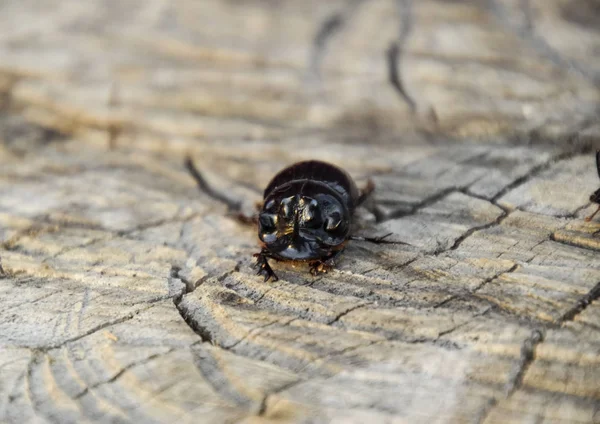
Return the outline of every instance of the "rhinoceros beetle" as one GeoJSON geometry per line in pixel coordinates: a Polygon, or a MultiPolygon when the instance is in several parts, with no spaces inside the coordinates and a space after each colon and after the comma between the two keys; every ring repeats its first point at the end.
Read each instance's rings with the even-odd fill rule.
{"type": "MultiPolygon", "coordinates": [[[[599,204],[599,205],[595,212],[594,212],[589,216],[585,218],[585,221],[589,222],[593,219],[596,214],[600,211],[600,188],[591,194],[589,199],[591,202],[599,204]]],[[[599,149],[596,153],[596,166],[599,177],[600,177],[600,151],[599,149]]]]}
{"type": "Polygon", "coordinates": [[[259,273],[264,275],[265,281],[278,279],[267,260],[308,262],[312,276],[326,272],[335,266],[335,259],[344,249],[346,241],[351,239],[380,243],[387,243],[384,239],[391,234],[376,238],[358,237],[350,234],[355,209],[364,202],[373,191],[375,187],[371,179],[361,191],[347,172],[336,166],[325,162],[315,160],[299,162],[285,168],[274,176],[264,190],[262,204],[258,213],[253,219],[241,214],[241,202],[235,202],[210,187],[191,159],[187,156],[185,165],[201,190],[212,197],[226,204],[229,208],[244,223],[257,223],[261,252],[254,254],[259,273]]]}

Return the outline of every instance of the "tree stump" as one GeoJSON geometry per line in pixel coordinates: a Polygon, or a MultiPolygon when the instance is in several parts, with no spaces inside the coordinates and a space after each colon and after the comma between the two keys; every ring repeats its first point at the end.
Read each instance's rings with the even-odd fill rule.
{"type": "Polygon", "coordinates": [[[0,422],[181,422],[355,422],[600,423],[600,222],[583,220],[594,208],[587,198],[599,185],[592,152],[600,145],[600,11],[595,0],[416,1],[406,0],[265,1],[69,0],[6,0],[0,6],[0,395],[0,422]],[[265,284],[250,266],[258,245],[255,230],[238,223],[219,202],[198,191],[182,163],[189,153],[212,185],[252,208],[268,180],[282,167],[303,159],[320,159],[343,166],[360,182],[372,177],[377,188],[369,204],[358,211],[358,235],[391,235],[387,245],[350,241],[337,269],[314,278],[301,266],[273,264],[281,280],[265,284]]]}

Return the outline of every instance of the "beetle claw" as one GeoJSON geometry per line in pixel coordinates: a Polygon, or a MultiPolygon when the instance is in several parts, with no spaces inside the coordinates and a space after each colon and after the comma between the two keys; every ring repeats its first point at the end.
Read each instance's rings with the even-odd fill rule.
{"type": "Polygon", "coordinates": [[[334,267],[334,263],[329,263],[326,261],[316,261],[309,264],[309,267],[310,265],[309,271],[311,275],[316,276],[322,273],[327,273],[334,267]]]}
{"type": "Polygon", "coordinates": [[[278,278],[270,266],[265,255],[261,253],[257,253],[252,256],[257,258],[256,262],[253,267],[258,267],[257,275],[264,275],[264,281],[267,282],[270,278],[273,282],[278,281],[278,278]]]}
{"type": "Polygon", "coordinates": [[[600,213],[600,205],[595,212],[594,212],[590,215],[586,217],[585,216],[585,221],[588,222],[590,222],[599,211],[600,213]]]}

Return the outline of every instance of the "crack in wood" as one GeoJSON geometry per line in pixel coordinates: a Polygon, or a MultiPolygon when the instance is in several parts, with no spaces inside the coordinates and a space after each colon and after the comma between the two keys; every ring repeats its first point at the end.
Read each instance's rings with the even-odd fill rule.
{"type": "Polygon", "coordinates": [[[388,66],[388,80],[400,97],[410,108],[413,113],[416,111],[416,103],[407,92],[402,81],[399,69],[399,62],[401,54],[401,48],[398,42],[393,42],[386,51],[386,55],[388,66]]]}
{"type": "MultiPolygon", "coordinates": [[[[168,224],[180,223],[184,224],[189,222],[197,218],[201,217],[201,213],[194,213],[186,217],[172,216],[174,217],[159,219],[154,221],[141,224],[133,228],[127,230],[117,231],[115,235],[122,237],[131,235],[136,232],[143,231],[159,227],[168,224]]],[[[104,231],[110,231],[109,229],[104,231]]]]}
{"type": "Polygon", "coordinates": [[[41,234],[52,233],[59,231],[59,226],[43,226],[37,222],[22,230],[19,230],[17,233],[7,240],[0,244],[0,248],[9,251],[13,251],[17,250],[16,246],[23,237],[29,237],[34,238],[41,234]]]}
{"type": "MultiPolygon", "coordinates": [[[[448,298],[434,306],[434,309],[439,308],[446,305],[454,300],[472,296],[486,285],[507,274],[511,273],[515,271],[519,268],[519,264],[514,264],[510,269],[500,272],[486,279],[480,284],[471,291],[463,294],[458,294],[452,295],[448,298]]],[[[496,305],[492,303],[492,307],[495,307],[496,305]]]]}
{"type": "Polygon", "coordinates": [[[33,382],[33,377],[34,369],[36,365],[40,364],[44,356],[46,355],[44,351],[38,349],[34,349],[31,353],[31,357],[27,365],[26,371],[24,376],[26,384],[27,395],[30,400],[31,404],[31,408],[35,416],[39,418],[42,422],[46,422],[46,417],[42,417],[38,411],[37,398],[33,390],[34,385],[33,382]]]}
{"type": "Polygon", "coordinates": [[[440,347],[447,350],[461,350],[463,347],[457,343],[450,340],[440,339],[439,337],[433,338],[422,337],[413,339],[400,337],[394,337],[387,340],[390,341],[398,341],[410,344],[427,344],[440,347]]]}
{"type": "Polygon", "coordinates": [[[327,46],[332,38],[339,32],[361,3],[366,0],[351,0],[343,10],[334,13],[324,20],[317,32],[312,42],[312,48],[310,54],[308,70],[312,77],[319,79],[321,75],[321,65],[326,52],[327,46]]]}
{"type": "Polygon", "coordinates": [[[515,33],[525,42],[535,50],[541,57],[546,59],[560,69],[571,72],[575,72],[589,81],[595,84],[599,84],[600,75],[591,68],[585,66],[580,62],[566,58],[557,50],[550,45],[543,37],[536,33],[533,23],[531,6],[529,0],[521,0],[519,5],[524,19],[519,23],[519,19],[514,19],[502,4],[496,0],[487,0],[488,8],[501,24],[515,33]]]}
{"type": "Polygon", "coordinates": [[[521,386],[525,373],[535,358],[535,350],[538,345],[544,341],[545,334],[543,329],[534,329],[531,336],[526,339],[521,347],[519,360],[517,361],[510,374],[507,382],[504,388],[505,397],[509,397],[521,386]]]}
{"type": "Polygon", "coordinates": [[[559,162],[573,158],[578,152],[566,152],[558,155],[548,161],[533,167],[524,175],[516,179],[507,185],[494,196],[490,200],[491,202],[495,202],[509,192],[526,183],[531,179],[559,162]]]}
{"type": "MultiPolygon", "coordinates": [[[[123,125],[115,122],[111,119],[108,124],[107,130],[108,140],[108,146],[109,150],[114,150],[117,146],[117,140],[119,136],[123,130],[123,125]]],[[[119,106],[121,102],[120,99],[120,87],[117,81],[113,81],[111,85],[108,102],[108,108],[112,110],[119,106]]]]}
{"type": "Polygon", "coordinates": [[[254,399],[239,388],[239,384],[230,381],[226,374],[225,368],[215,353],[215,350],[205,349],[200,344],[200,348],[192,349],[193,355],[193,362],[196,368],[202,376],[205,381],[209,383],[214,390],[230,402],[245,409],[250,409],[256,403],[254,399]]]}
{"type": "Polygon", "coordinates": [[[365,344],[360,344],[346,347],[344,349],[316,357],[311,362],[307,363],[299,369],[298,368],[297,374],[303,373],[309,366],[320,365],[324,363],[328,360],[338,357],[353,351],[361,348],[365,348],[376,344],[380,344],[385,343],[389,341],[387,338],[382,340],[374,340],[369,342],[365,344]]]}
{"type": "Polygon", "coordinates": [[[372,303],[367,303],[363,304],[357,305],[346,310],[337,315],[337,316],[327,323],[327,324],[331,326],[338,322],[341,318],[358,309],[368,306],[372,305],[372,303]]]}
{"type": "Polygon", "coordinates": [[[231,274],[239,271],[239,262],[232,270],[227,271],[216,277],[212,277],[208,276],[204,277],[197,282],[199,284],[193,284],[189,281],[182,278],[180,275],[181,268],[175,265],[172,265],[170,274],[170,278],[179,279],[184,285],[186,289],[181,293],[172,296],[173,302],[177,310],[184,321],[194,332],[200,336],[202,340],[210,343],[214,345],[215,343],[212,333],[206,328],[199,323],[195,321],[186,308],[182,303],[183,300],[186,295],[190,294],[205,281],[215,278],[217,282],[221,282],[231,274]],[[186,291],[190,289],[192,291],[186,291]]]}
{"type": "Polygon", "coordinates": [[[97,332],[105,329],[114,325],[120,324],[127,321],[132,319],[140,313],[148,310],[157,305],[155,303],[148,306],[134,311],[126,315],[116,319],[109,321],[97,326],[90,329],[81,334],[67,339],[57,344],[52,344],[38,348],[41,351],[46,352],[50,350],[57,349],[61,348],[67,344],[74,342],[91,335],[97,332]]]}
{"type": "Polygon", "coordinates": [[[375,208],[374,214],[376,219],[376,223],[381,223],[386,221],[416,214],[420,210],[425,208],[435,203],[454,192],[461,191],[462,188],[448,187],[428,197],[417,203],[410,206],[409,210],[401,210],[393,211],[385,216],[375,208]]]}
{"type": "Polygon", "coordinates": [[[491,203],[495,206],[502,210],[501,215],[497,217],[494,221],[470,228],[463,234],[456,239],[450,248],[446,248],[440,247],[432,252],[432,255],[437,256],[448,251],[458,249],[458,248],[466,238],[479,231],[487,229],[501,224],[503,220],[509,216],[510,212],[509,210],[495,201],[482,196],[476,195],[470,192],[467,187],[454,187],[442,191],[428,198],[416,205],[414,208],[407,212],[403,212],[399,217],[401,217],[413,214],[426,207],[437,202],[446,196],[454,192],[458,192],[466,195],[475,198],[491,203]]]}
{"type": "Polygon", "coordinates": [[[489,307],[485,309],[472,315],[471,318],[462,323],[455,326],[449,329],[439,332],[438,337],[434,340],[437,341],[442,337],[452,333],[457,330],[469,324],[475,319],[477,318],[485,315],[493,309],[492,307],[489,307]]]}
{"type": "Polygon", "coordinates": [[[0,90],[0,112],[7,113],[13,106],[14,98],[13,92],[18,83],[23,79],[23,77],[10,72],[7,72],[3,70],[0,70],[0,77],[4,78],[9,81],[4,88],[0,90]]]}
{"type": "Polygon", "coordinates": [[[473,227],[467,230],[466,232],[456,239],[452,246],[448,249],[446,249],[441,252],[435,254],[439,255],[439,254],[450,250],[454,250],[458,249],[463,242],[469,237],[475,233],[484,230],[488,229],[501,224],[503,220],[509,216],[510,212],[503,208],[501,208],[503,213],[499,216],[492,222],[478,226],[473,227]]]}
{"type": "MultiPolygon", "coordinates": [[[[523,343],[520,350],[520,355],[518,360],[513,366],[503,390],[505,399],[510,398],[521,386],[526,372],[535,359],[535,350],[544,340],[545,334],[543,329],[534,329],[529,337],[523,343]]],[[[498,405],[501,400],[497,397],[492,397],[478,415],[476,423],[484,423],[493,411],[498,405]]]]}
{"type": "MultiPolygon", "coordinates": [[[[91,225],[79,223],[65,222],[56,222],[50,219],[47,215],[32,218],[36,223],[20,231],[12,237],[1,244],[0,248],[10,251],[18,251],[16,246],[22,238],[27,237],[34,238],[44,234],[60,233],[63,229],[81,229],[106,232],[107,236],[97,237],[80,244],[63,248],[56,253],[46,257],[41,262],[45,263],[52,259],[55,259],[64,254],[79,249],[89,247],[98,243],[113,240],[119,237],[130,239],[128,236],[136,232],[159,227],[166,224],[175,223],[186,223],[200,216],[201,215],[196,213],[184,218],[175,216],[141,224],[131,229],[115,231],[105,228],[99,225],[91,225]],[[47,224],[45,227],[40,224],[47,224]]],[[[0,279],[6,273],[0,272],[0,279]]]]}
{"type": "Polygon", "coordinates": [[[266,295],[267,294],[277,287],[278,287],[278,283],[276,282],[275,282],[267,289],[255,300],[254,301],[255,304],[258,304],[266,295]]]}
{"type": "MultiPolygon", "coordinates": [[[[239,384],[231,384],[227,377],[223,375],[223,366],[219,363],[220,361],[212,355],[210,350],[202,349],[193,349],[194,357],[194,364],[204,378],[213,388],[217,392],[225,396],[226,398],[231,400],[236,404],[246,409],[253,409],[252,407],[256,405],[259,410],[261,409],[266,397],[270,394],[275,394],[289,386],[304,380],[295,380],[289,383],[283,385],[266,395],[258,403],[252,398],[239,389],[239,384]]],[[[221,350],[225,351],[229,350],[219,346],[216,351],[221,350]]],[[[234,352],[230,354],[237,356],[234,352]]]]}
{"type": "Polygon", "coordinates": [[[533,33],[534,30],[533,13],[530,0],[520,0],[520,6],[523,16],[523,24],[522,26],[524,31],[528,33],[533,33]]]}
{"type": "Polygon", "coordinates": [[[342,12],[338,12],[329,17],[323,22],[316,35],[313,41],[313,50],[312,48],[309,68],[313,76],[320,77],[320,67],[327,43],[342,26],[344,21],[342,12]]]}
{"type": "Polygon", "coordinates": [[[137,366],[146,364],[150,362],[155,359],[173,352],[176,348],[171,348],[165,352],[158,353],[151,355],[146,358],[142,360],[133,362],[124,367],[120,370],[113,376],[106,380],[98,382],[92,385],[86,387],[79,393],[72,397],[72,399],[77,400],[84,396],[95,389],[99,387],[104,385],[113,383],[125,374],[129,370],[137,366]]]}
{"type": "Polygon", "coordinates": [[[558,324],[562,324],[568,321],[572,321],[590,305],[591,303],[600,298],[600,282],[598,282],[591,290],[579,299],[577,301],[574,306],[562,315],[558,321],[558,324]]]}
{"type": "Polygon", "coordinates": [[[491,397],[493,398],[489,398],[487,402],[478,414],[474,421],[475,423],[479,424],[483,424],[487,419],[491,412],[498,403],[498,399],[495,397],[491,397]]]}
{"type": "Polygon", "coordinates": [[[293,318],[285,322],[280,322],[279,320],[275,320],[270,322],[253,328],[245,335],[238,340],[231,344],[226,346],[219,346],[225,350],[230,350],[240,344],[244,341],[253,336],[263,329],[271,326],[275,324],[282,324],[282,326],[287,326],[292,322],[298,319],[297,317],[293,317],[293,318]]]}
{"type": "Polygon", "coordinates": [[[402,56],[404,46],[412,30],[414,17],[412,10],[412,0],[397,0],[397,4],[401,23],[399,36],[397,41],[391,43],[386,52],[387,67],[388,73],[388,81],[399,95],[402,100],[407,104],[413,113],[417,110],[417,105],[413,98],[409,95],[405,88],[400,70],[400,63],[402,56]]]}
{"type": "MultiPolygon", "coordinates": [[[[448,187],[430,196],[415,204],[409,206],[408,210],[404,209],[393,211],[387,214],[383,214],[376,204],[371,211],[375,217],[377,224],[390,220],[413,215],[425,208],[435,203],[454,192],[458,192],[469,196],[475,198],[489,202],[503,210],[503,215],[495,220],[499,223],[506,218],[511,211],[509,209],[498,203],[498,199],[505,195],[509,192],[528,182],[532,178],[559,162],[573,158],[576,155],[585,151],[585,148],[574,151],[561,153],[557,155],[548,161],[533,167],[524,175],[515,179],[504,187],[495,195],[490,198],[473,193],[469,190],[469,186],[448,187]]],[[[496,223],[492,223],[484,225],[494,226],[496,223]]],[[[445,250],[454,250],[451,248],[445,250]]],[[[443,250],[437,253],[442,253],[443,250]]],[[[473,232],[479,231],[477,229],[473,232]]],[[[459,244],[463,241],[462,239],[459,244]]]]}
{"type": "MultiPolygon", "coordinates": [[[[314,9],[300,2],[274,9],[271,2],[242,2],[215,9],[215,16],[247,24],[242,34],[210,30],[211,46],[196,46],[192,39],[206,36],[207,25],[194,26],[194,8],[169,7],[170,22],[151,29],[143,19],[122,23],[144,37],[123,39],[126,51],[150,47],[119,72],[133,85],[127,96],[139,118],[122,115],[115,84],[106,111],[106,89],[97,92],[99,79],[89,74],[103,58],[97,47],[77,43],[82,72],[77,81],[56,76],[71,74],[71,39],[82,25],[79,12],[59,13],[64,44],[51,37],[42,44],[58,54],[38,70],[19,69],[24,81],[13,90],[0,80],[0,106],[11,109],[0,121],[7,155],[2,198],[14,213],[0,216],[9,238],[41,217],[24,216],[46,207],[50,216],[63,214],[89,184],[72,171],[92,169],[93,160],[113,162],[110,181],[63,219],[80,220],[83,231],[67,231],[78,224],[60,224],[60,233],[21,238],[14,252],[1,251],[0,276],[11,310],[1,315],[10,341],[62,345],[61,340],[94,335],[45,356],[37,348],[33,364],[27,365],[32,348],[11,345],[1,360],[22,359],[20,365],[8,366],[7,390],[23,371],[23,377],[10,394],[13,406],[0,405],[0,419],[56,421],[113,418],[148,416],[194,420],[196,411],[226,422],[243,421],[249,412],[212,390],[180,350],[145,367],[140,360],[157,350],[134,351],[141,324],[144,337],[159,337],[173,329],[145,327],[170,298],[178,310],[172,324],[213,353],[233,390],[252,400],[250,413],[283,420],[306,412],[308,422],[324,415],[341,421],[355,411],[368,416],[422,417],[424,421],[468,416],[487,402],[490,391],[500,397],[487,403],[482,419],[500,402],[489,421],[502,420],[501,413],[510,408],[516,420],[529,413],[551,420],[559,409],[564,416],[590,416],[585,397],[594,381],[575,378],[590,369],[574,359],[587,354],[584,327],[569,324],[556,331],[573,343],[544,345],[544,359],[533,331],[548,320],[584,322],[599,297],[597,278],[587,271],[589,252],[552,243],[530,248],[555,230],[557,219],[493,208],[489,203],[447,194],[489,169],[477,186],[492,204],[545,179],[549,172],[531,166],[557,155],[555,148],[574,149],[579,141],[567,140],[575,122],[597,101],[597,87],[543,58],[543,47],[526,48],[528,37],[550,44],[566,62],[574,58],[584,70],[598,72],[578,57],[593,44],[596,27],[587,28],[579,50],[569,51],[569,37],[559,47],[544,31],[579,31],[578,21],[564,22],[563,5],[550,5],[536,29],[534,21],[541,5],[532,1],[496,2],[505,14],[505,34],[493,27],[478,2],[388,0],[363,7],[351,16],[356,0],[345,0],[314,9]],[[218,218],[169,225],[171,211],[191,200],[192,191],[170,190],[181,181],[180,154],[189,149],[206,160],[231,165],[239,186],[250,187],[242,180],[259,181],[283,162],[307,156],[294,151],[307,143],[311,154],[347,165],[349,170],[390,169],[391,201],[379,205],[378,221],[417,214],[402,231],[421,241],[420,224],[450,230],[425,241],[434,250],[436,238],[455,251],[436,259],[430,252],[355,243],[357,256],[333,275],[307,280],[291,271],[276,289],[256,282],[247,269],[219,283],[217,275],[234,263],[251,235],[222,220],[223,210],[203,197],[193,210],[203,217],[217,211],[218,218]],[[431,404],[415,402],[415,392],[386,384],[397,379],[449,377],[448,369],[436,370],[427,359],[464,344],[476,350],[460,388],[450,383],[447,392],[473,400],[456,407],[447,402],[439,412],[431,404]],[[339,369],[360,380],[349,404],[345,390],[321,392],[311,384],[285,382],[308,375],[319,379],[339,369]],[[398,109],[423,111],[429,102],[446,108],[441,125],[423,130],[424,122],[395,122],[398,109]],[[161,307],[114,328],[121,345],[115,352],[95,350],[106,344],[101,330],[154,301],[161,307]],[[179,321],[187,314],[210,332],[209,336],[240,353],[239,358],[225,358],[179,321]],[[11,145],[13,118],[19,130],[32,126],[36,143],[25,146],[26,158],[13,166],[11,148],[27,144],[28,133],[11,145]],[[505,348],[517,346],[509,362],[512,400],[505,403],[494,376],[507,379],[505,348]],[[154,286],[165,280],[165,269],[181,259],[193,269],[173,269],[168,295],[154,286]],[[130,128],[142,131],[121,154],[106,152],[104,144],[123,144],[130,128]],[[372,127],[379,137],[361,140],[345,118],[372,127]],[[333,86],[305,88],[297,77],[311,72],[333,86]],[[156,398],[169,386],[170,366],[190,381],[156,398]],[[498,270],[522,266],[537,253],[531,270],[504,278],[498,270]],[[79,134],[65,146],[45,145],[61,135],[54,127],[79,134]],[[434,346],[411,346],[380,339],[382,333],[434,346]],[[425,93],[413,82],[415,65],[424,72],[425,93]],[[42,191],[39,200],[27,205],[27,187],[42,191]],[[558,282],[553,266],[562,273],[572,267],[577,275],[558,282]],[[543,311],[532,311],[520,293],[543,305],[543,311]],[[423,315],[423,320],[392,307],[398,303],[423,315]],[[39,261],[77,249],[41,268],[39,261]],[[405,208],[394,199],[425,199],[405,208]],[[538,402],[532,412],[521,407],[530,397],[538,402]],[[99,378],[118,382],[96,390],[99,378]],[[106,241],[92,247],[100,231],[106,231],[106,241]],[[132,378],[142,372],[144,394],[132,378]],[[231,37],[247,41],[232,51],[231,37]],[[199,72],[189,72],[196,63],[209,64],[199,72]],[[147,67],[158,62],[165,65],[159,73],[147,67]],[[66,393],[78,393],[79,403],[64,397],[66,393]],[[247,299],[234,298],[229,283],[247,299]],[[381,319],[371,322],[371,312],[382,312],[381,319]],[[143,181],[163,175],[158,185],[143,181]],[[449,184],[456,188],[428,196],[449,184]],[[307,367],[299,376],[286,372],[307,367]],[[471,318],[474,313],[488,314],[485,319],[471,318]],[[114,230],[84,223],[96,221],[114,230]],[[119,364],[101,372],[115,358],[119,364]],[[144,278],[130,276],[143,268],[144,278]],[[379,88],[392,98],[376,96],[379,88]],[[359,248],[379,256],[365,257],[359,248]],[[518,143],[524,155],[510,148],[518,143]]],[[[9,36],[8,56],[18,60],[40,49],[40,39],[9,36]]],[[[526,209],[545,210],[546,200],[524,192],[526,209]]],[[[165,6],[161,1],[144,10],[147,19],[160,15],[165,6]]],[[[571,176],[579,171],[555,164],[555,157],[547,165],[571,176]]],[[[581,135],[582,144],[595,137],[595,126],[581,135]]],[[[26,22],[36,13],[25,8],[18,18],[26,22]]],[[[170,341],[162,339],[157,348],[166,350],[170,341]]]]}
{"type": "Polygon", "coordinates": [[[186,324],[200,337],[202,341],[207,342],[213,345],[216,344],[213,338],[212,334],[207,328],[203,327],[193,319],[193,317],[189,315],[189,311],[184,308],[181,304],[181,298],[178,302],[176,297],[173,300],[174,304],[180,315],[186,324]]]}
{"type": "Polygon", "coordinates": [[[60,291],[53,291],[51,292],[31,300],[27,300],[23,302],[17,303],[5,308],[0,310],[0,313],[4,313],[12,309],[18,308],[24,305],[31,305],[43,300],[58,293],[60,293],[60,291]]]}
{"type": "Polygon", "coordinates": [[[47,257],[42,260],[42,263],[47,263],[47,262],[57,258],[60,256],[78,249],[82,249],[88,247],[90,247],[100,242],[105,241],[109,241],[112,236],[106,237],[98,237],[83,243],[77,245],[66,247],[60,250],[56,253],[47,257]]]}
{"type": "Polygon", "coordinates": [[[257,410],[256,415],[260,417],[266,417],[268,410],[268,402],[270,397],[274,396],[299,384],[308,381],[304,379],[300,379],[283,385],[279,388],[266,394],[261,401],[257,410]]]}

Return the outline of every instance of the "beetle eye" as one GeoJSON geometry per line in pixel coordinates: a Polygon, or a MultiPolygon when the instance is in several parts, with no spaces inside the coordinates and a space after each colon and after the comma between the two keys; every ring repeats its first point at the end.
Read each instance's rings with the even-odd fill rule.
{"type": "Polygon", "coordinates": [[[340,226],[341,222],[341,214],[336,211],[332,213],[326,218],[325,225],[325,230],[330,232],[334,231],[340,226]]]}

